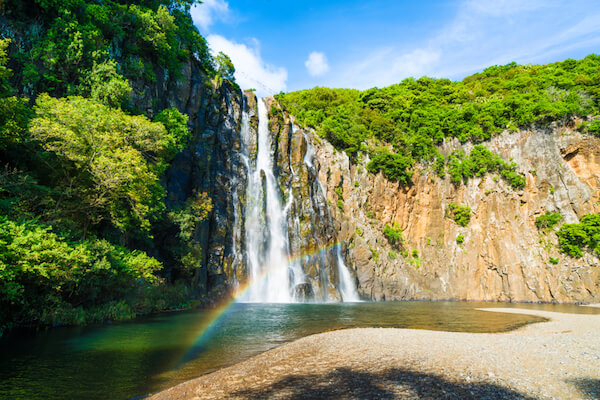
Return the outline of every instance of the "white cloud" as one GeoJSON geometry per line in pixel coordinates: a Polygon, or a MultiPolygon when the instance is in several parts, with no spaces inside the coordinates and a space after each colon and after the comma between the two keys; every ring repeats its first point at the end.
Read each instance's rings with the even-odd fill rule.
{"type": "Polygon", "coordinates": [[[222,51],[230,57],[236,69],[235,76],[236,82],[244,89],[255,88],[258,96],[262,97],[285,91],[287,87],[286,83],[288,74],[286,69],[268,64],[261,58],[259,43],[255,38],[252,46],[234,42],[227,39],[222,36],[213,34],[207,37],[207,41],[212,51],[217,53],[222,51]]]}
{"type": "Polygon", "coordinates": [[[405,78],[410,77],[420,77],[424,75],[431,75],[434,71],[440,59],[440,53],[432,49],[418,49],[405,53],[398,53],[396,49],[391,47],[376,50],[360,61],[352,64],[343,69],[342,73],[335,78],[333,86],[342,87],[350,87],[364,89],[376,86],[382,87],[399,82],[405,78]]]}
{"type": "Polygon", "coordinates": [[[217,20],[224,20],[228,17],[230,10],[227,1],[223,0],[203,0],[201,4],[194,5],[191,10],[191,15],[194,22],[197,25],[204,31],[208,31],[211,25],[217,20]]]}
{"type": "Polygon", "coordinates": [[[321,76],[329,71],[329,67],[325,53],[313,51],[310,54],[308,58],[304,63],[307,69],[309,74],[314,77],[321,76]]]}
{"type": "Polygon", "coordinates": [[[463,7],[467,8],[479,14],[488,16],[499,17],[523,13],[533,11],[549,5],[552,3],[547,0],[529,0],[525,1],[521,0],[468,0],[464,2],[463,7]]]}
{"type": "Polygon", "coordinates": [[[568,57],[569,52],[600,46],[600,13],[595,10],[590,0],[570,0],[569,5],[556,0],[464,0],[459,3],[455,13],[441,28],[419,42],[406,46],[380,44],[368,53],[349,56],[327,82],[329,86],[363,88],[391,85],[409,76],[418,77],[425,75],[458,79],[491,65],[508,63],[514,61],[521,63],[545,63],[568,57]]]}

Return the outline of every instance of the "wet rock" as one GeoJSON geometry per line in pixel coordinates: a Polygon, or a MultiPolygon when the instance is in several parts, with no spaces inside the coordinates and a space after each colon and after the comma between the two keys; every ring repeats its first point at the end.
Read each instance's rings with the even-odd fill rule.
{"type": "Polygon", "coordinates": [[[296,299],[297,299],[302,302],[306,302],[310,301],[314,299],[314,293],[312,289],[312,286],[308,283],[301,283],[303,284],[298,284],[294,289],[296,299]]]}

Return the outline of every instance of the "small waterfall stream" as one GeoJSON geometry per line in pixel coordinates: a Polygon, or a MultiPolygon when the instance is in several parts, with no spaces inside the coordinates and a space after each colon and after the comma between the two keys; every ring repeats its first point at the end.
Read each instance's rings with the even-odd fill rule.
{"type": "Polygon", "coordinates": [[[356,302],[361,301],[357,291],[355,284],[347,267],[344,261],[341,250],[341,245],[336,246],[338,269],[339,281],[339,285],[338,289],[342,297],[342,302],[356,302]]]}
{"type": "MultiPolygon", "coordinates": [[[[249,151],[252,133],[248,113],[244,108],[241,128],[242,152],[241,156],[247,167],[247,175],[246,202],[243,213],[244,219],[245,249],[241,249],[245,257],[247,276],[252,283],[240,300],[244,302],[277,303],[286,303],[307,300],[295,292],[297,288],[307,283],[301,259],[290,260],[290,244],[288,236],[290,226],[295,232],[300,224],[297,213],[292,217],[291,210],[294,206],[294,195],[291,188],[284,188],[286,200],[284,205],[280,193],[279,182],[275,172],[276,167],[272,150],[272,135],[269,128],[269,121],[266,104],[263,99],[257,99],[258,118],[257,147],[255,161],[249,151]]],[[[345,264],[341,253],[340,246],[336,246],[337,252],[337,273],[339,280],[337,287],[343,301],[360,301],[352,277],[345,264]]],[[[307,139],[307,153],[303,160],[308,168],[314,169],[313,161],[314,153],[307,139]]],[[[290,159],[290,171],[296,176],[290,159]]],[[[323,275],[322,280],[327,283],[327,276],[323,275]]],[[[319,195],[326,196],[321,184],[322,191],[319,195]]],[[[292,123],[292,132],[296,131],[292,123]]]]}

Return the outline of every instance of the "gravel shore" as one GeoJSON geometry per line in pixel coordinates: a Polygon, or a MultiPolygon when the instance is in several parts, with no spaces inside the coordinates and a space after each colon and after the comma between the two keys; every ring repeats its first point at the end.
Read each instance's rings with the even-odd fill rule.
{"type": "Polygon", "coordinates": [[[482,334],[382,328],[350,329],[323,333],[306,337],[254,357],[248,360],[174,387],[150,398],[155,400],[190,399],[315,399],[319,398],[350,399],[600,399],[600,315],[582,315],[508,308],[491,308],[484,311],[516,313],[541,316],[551,321],[529,325],[508,333],[482,334]]]}

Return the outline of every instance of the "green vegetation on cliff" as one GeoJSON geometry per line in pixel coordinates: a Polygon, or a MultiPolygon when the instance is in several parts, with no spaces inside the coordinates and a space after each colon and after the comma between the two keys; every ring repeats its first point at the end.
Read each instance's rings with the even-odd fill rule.
{"type": "Polygon", "coordinates": [[[7,0],[0,3],[3,19],[3,33],[11,39],[0,39],[0,259],[0,331],[16,324],[26,325],[78,323],[128,319],[138,314],[189,305],[191,277],[201,261],[201,250],[193,240],[196,231],[211,209],[210,199],[200,192],[180,208],[167,209],[161,180],[173,157],[187,145],[190,138],[188,116],[173,108],[155,108],[144,116],[130,100],[133,82],[144,87],[154,84],[158,74],[180,79],[183,64],[195,59],[208,78],[233,79],[233,65],[225,54],[213,60],[204,39],[191,22],[190,8],[197,0],[94,1],[90,0],[7,0]],[[167,250],[155,240],[156,232],[172,233],[167,250]]]}
{"type": "Polygon", "coordinates": [[[455,203],[449,203],[446,213],[446,217],[452,219],[458,226],[465,227],[469,224],[471,215],[471,208],[467,206],[462,206],[455,203]]]}
{"type": "Polygon", "coordinates": [[[590,250],[600,256],[600,214],[586,214],[581,217],[580,223],[572,224],[563,224],[557,233],[559,240],[559,246],[561,251],[573,257],[579,258],[583,256],[583,251],[590,250]]]}
{"type": "Polygon", "coordinates": [[[544,214],[536,218],[536,227],[539,229],[547,229],[552,228],[562,220],[562,215],[558,213],[554,212],[546,211],[544,214]]]}
{"type": "Polygon", "coordinates": [[[513,188],[521,188],[525,186],[526,182],[525,177],[516,171],[517,164],[507,162],[491,152],[484,145],[475,145],[468,156],[461,150],[455,150],[447,157],[447,171],[453,183],[458,184],[462,182],[467,183],[470,178],[483,176],[488,173],[498,172],[513,188]]]}
{"type": "Polygon", "coordinates": [[[385,225],[383,232],[389,242],[394,248],[398,249],[402,246],[403,242],[403,235],[402,237],[403,231],[398,223],[394,223],[392,227],[388,224],[385,225]]]}
{"type": "MultiPolygon", "coordinates": [[[[345,151],[352,157],[368,149],[374,162],[369,165],[372,172],[381,170],[390,178],[406,183],[410,181],[410,171],[414,162],[432,162],[437,174],[444,175],[444,160],[437,146],[446,138],[456,138],[462,143],[468,142],[481,143],[501,131],[531,124],[547,124],[553,121],[564,121],[574,116],[598,115],[598,101],[600,97],[600,56],[590,55],[579,61],[571,59],[547,65],[518,65],[514,63],[490,67],[459,82],[425,77],[417,79],[409,78],[396,85],[362,91],[346,89],[317,88],[278,95],[277,99],[303,125],[314,128],[337,148],[345,151]],[[393,147],[394,151],[377,149],[376,144],[393,147]]],[[[480,145],[475,165],[464,165],[464,155],[454,154],[448,161],[448,171],[455,182],[488,172],[499,172],[513,187],[522,187],[525,183],[524,177],[516,172],[515,165],[502,160],[480,145]]],[[[599,123],[594,122],[587,128],[594,133],[599,123]]]]}

